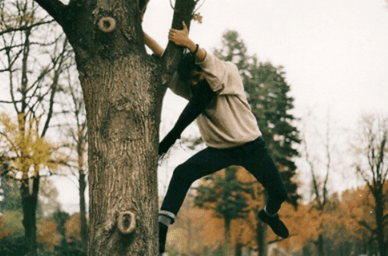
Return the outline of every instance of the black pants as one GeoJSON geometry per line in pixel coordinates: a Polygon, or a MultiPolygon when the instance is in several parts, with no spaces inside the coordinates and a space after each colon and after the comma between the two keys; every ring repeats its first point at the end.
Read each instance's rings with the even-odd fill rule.
{"type": "Polygon", "coordinates": [[[225,149],[218,149],[209,147],[199,152],[175,169],[162,205],[161,210],[177,214],[192,183],[198,179],[230,166],[235,165],[242,166],[247,170],[265,187],[268,192],[267,203],[267,211],[270,206],[273,213],[279,210],[281,203],[285,201],[287,197],[287,193],[277,168],[269,154],[265,143],[263,139],[260,137],[253,141],[237,147],[225,149]]]}

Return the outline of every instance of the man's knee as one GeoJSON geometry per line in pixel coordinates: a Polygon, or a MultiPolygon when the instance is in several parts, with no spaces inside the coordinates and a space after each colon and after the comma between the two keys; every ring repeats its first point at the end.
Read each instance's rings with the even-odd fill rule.
{"type": "Polygon", "coordinates": [[[190,167],[186,164],[182,164],[178,166],[177,166],[173,174],[173,179],[176,181],[188,183],[192,184],[195,180],[194,176],[193,178],[193,173],[194,172],[190,171],[190,167]]]}

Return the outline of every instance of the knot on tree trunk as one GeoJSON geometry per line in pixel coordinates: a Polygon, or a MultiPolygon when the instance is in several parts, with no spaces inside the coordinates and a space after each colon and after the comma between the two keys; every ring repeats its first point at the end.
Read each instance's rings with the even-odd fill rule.
{"type": "Polygon", "coordinates": [[[105,33],[109,33],[115,30],[116,26],[116,20],[114,18],[110,17],[102,17],[99,22],[98,25],[98,26],[101,31],[105,33]]]}
{"type": "Polygon", "coordinates": [[[133,232],[135,230],[136,226],[136,220],[135,215],[133,212],[129,211],[124,211],[126,212],[120,212],[118,216],[118,221],[117,225],[119,230],[122,234],[129,234],[133,232]]]}

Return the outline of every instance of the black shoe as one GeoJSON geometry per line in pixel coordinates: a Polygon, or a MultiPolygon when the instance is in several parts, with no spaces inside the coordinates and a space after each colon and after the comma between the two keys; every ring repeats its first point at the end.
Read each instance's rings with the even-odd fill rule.
{"type": "Polygon", "coordinates": [[[261,220],[269,225],[272,229],[275,234],[283,238],[287,238],[289,236],[289,232],[287,228],[284,224],[279,218],[278,214],[277,213],[274,217],[269,216],[263,209],[259,211],[258,216],[260,219],[261,220]]]}
{"type": "Polygon", "coordinates": [[[168,226],[164,224],[159,222],[159,253],[161,254],[165,252],[166,237],[167,237],[168,226]]]}

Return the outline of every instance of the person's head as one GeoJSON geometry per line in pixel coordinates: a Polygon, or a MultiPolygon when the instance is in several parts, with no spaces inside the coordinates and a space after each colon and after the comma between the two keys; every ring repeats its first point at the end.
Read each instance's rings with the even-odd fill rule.
{"type": "Polygon", "coordinates": [[[184,82],[188,82],[189,84],[194,86],[205,79],[203,73],[202,69],[200,67],[195,61],[195,57],[191,54],[185,54],[180,61],[178,67],[177,71],[178,73],[179,79],[184,82]]]}

